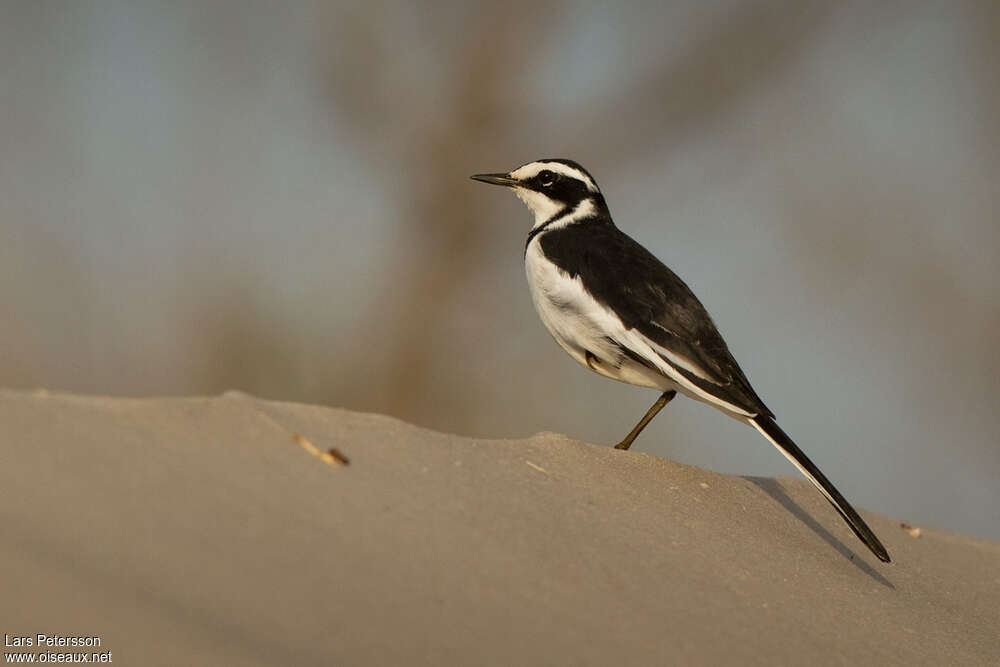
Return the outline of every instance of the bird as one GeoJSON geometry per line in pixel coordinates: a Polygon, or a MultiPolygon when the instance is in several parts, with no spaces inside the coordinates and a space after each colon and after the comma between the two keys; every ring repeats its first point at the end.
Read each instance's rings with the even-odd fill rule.
{"type": "Polygon", "coordinates": [[[551,336],[577,363],[605,377],[663,392],[616,448],[627,451],[641,431],[679,393],[709,405],[759,431],[821,492],[862,542],[883,562],[890,562],[890,555],[875,534],[840,492],[774,420],[774,415],[754,391],[704,306],[685,283],[659,259],[615,225],[603,195],[592,175],[576,161],[560,158],[535,160],[506,173],[472,174],[474,180],[511,189],[535,217],[524,247],[525,270],[534,307],[551,336]]]}

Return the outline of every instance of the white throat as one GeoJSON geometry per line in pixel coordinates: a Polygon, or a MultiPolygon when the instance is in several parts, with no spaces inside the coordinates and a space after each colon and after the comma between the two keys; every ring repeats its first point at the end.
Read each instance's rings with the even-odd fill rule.
{"type": "Polygon", "coordinates": [[[553,217],[562,210],[566,206],[561,202],[557,202],[538,192],[524,188],[518,187],[513,188],[516,195],[528,208],[533,213],[535,220],[533,227],[537,227],[553,217]]]}

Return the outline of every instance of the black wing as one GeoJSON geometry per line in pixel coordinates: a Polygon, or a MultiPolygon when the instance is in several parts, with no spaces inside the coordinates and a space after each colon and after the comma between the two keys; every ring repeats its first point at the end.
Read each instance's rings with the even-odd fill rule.
{"type": "Polygon", "coordinates": [[[704,307],[682,280],[647,250],[613,225],[610,219],[599,219],[548,231],[540,236],[541,248],[545,255],[573,277],[580,277],[584,288],[598,300],[609,305],[622,319],[626,327],[635,330],[686,362],[694,371],[664,356],[664,361],[702,390],[750,413],[773,416],[753,390],[704,307]]]}

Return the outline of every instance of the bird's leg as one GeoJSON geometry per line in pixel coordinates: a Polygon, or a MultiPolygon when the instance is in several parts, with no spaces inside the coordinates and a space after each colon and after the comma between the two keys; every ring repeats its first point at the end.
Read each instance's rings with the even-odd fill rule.
{"type": "Polygon", "coordinates": [[[649,422],[653,419],[660,410],[676,396],[676,390],[668,390],[661,395],[645,414],[639,422],[625,438],[614,447],[617,449],[628,450],[632,443],[649,422]]]}

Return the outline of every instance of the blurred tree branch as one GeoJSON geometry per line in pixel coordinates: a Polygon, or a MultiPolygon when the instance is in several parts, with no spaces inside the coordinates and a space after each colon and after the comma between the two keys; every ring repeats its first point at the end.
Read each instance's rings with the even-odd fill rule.
{"type": "MultiPolygon", "coordinates": [[[[447,108],[451,113],[432,127],[409,129],[405,137],[388,121],[400,102],[387,99],[381,90],[393,57],[391,38],[378,32],[379,10],[369,5],[339,32],[349,41],[337,47],[338,66],[333,69],[333,104],[349,114],[374,144],[391,147],[393,157],[413,161],[406,173],[416,177],[405,210],[408,217],[399,232],[412,235],[405,255],[396,259],[397,272],[389,294],[372,298],[390,312],[400,334],[390,341],[388,375],[375,387],[360,380],[369,370],[358,365],[341,374],[337,386],[349,389],[352,400],[407,419],[419,419],[436,401],[429,369],[446,361],[435,352],[435,328],[450,318],[456,288],[465,282],[481,280],[492,249],[486,247],[482,219],[471,217],[454,195],[455,179],[464,177],[469,154],[502,154],[506,137],[517,131],[511,112],[525,73],[547,44],[548,21],[558,18],[552,3],[536,3],[526,12],[492,8],[445,58],[458,65],[447,108]],[[421,138],[409,152],[414,136],[421,138]]],[[[603,109],[582,111],[563,137],[568,152],[601,156],[605,162],[640,160],[685,136],[696,136],[740,99],[793,65],[797,56],[823,26],[828,4],[785,2],[747,3],[728,10],[680,58],[665,60],[645,78],[624,84],[603,109]]],[[[378,323],[368,322],[361,330],[377,330],[378,323]]]]}
{"type": "Polygon", "coordinates": [[[584,122],[573,127],[566,139],[585,137],[588,143],[581,150],[604,157],[606,162],[641,161],[653,153],[662,153],[681,139],[693,140],[706,131],[721,117],[732,112],[744,97],[757,94],[797,65],[802,53],[807,50],[827,24],[827,19],[835,8],[832,3],[780,0],[773,2],[747,2],[722,12],[681,56],[664,61],[642,78],[625,82],[617,92],[609,93],[607,106],[580,114],[584,122]]]}

